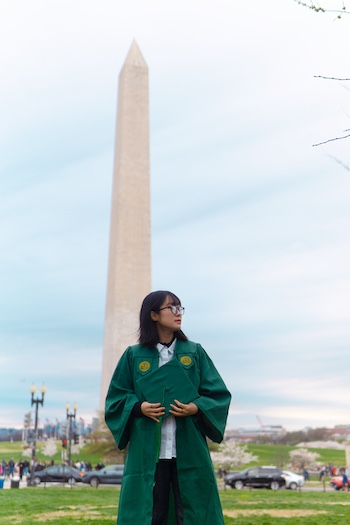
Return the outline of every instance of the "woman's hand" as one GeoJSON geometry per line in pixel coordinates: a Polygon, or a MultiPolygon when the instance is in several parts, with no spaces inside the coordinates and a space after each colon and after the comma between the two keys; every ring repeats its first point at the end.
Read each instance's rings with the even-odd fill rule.
{"type": "Polygon", "coordinates": [[[146,401],[144,401],[141,405],[141,411],[143,415],[157,422],[159,422],[159,417],[163,416],[165,412],[165,408],[161,406],[161,403],[150,403],[146,401]]]}
{"type": "Polygon", "coordinates": [[[176,405],[171,404],[172,410],[168,411],[173,415],[177,417],[184,417],[191,416],[197,413],[199,409],[198,410],[198,406],[191,402],[187,404],[182,403],[179,401],[175,399],[174,402],[175,400],[176,405]]]}

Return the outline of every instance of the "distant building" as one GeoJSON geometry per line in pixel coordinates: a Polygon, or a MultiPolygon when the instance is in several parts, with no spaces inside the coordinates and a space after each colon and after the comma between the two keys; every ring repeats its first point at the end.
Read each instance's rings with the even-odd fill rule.
{"type": "Polygon", "coordinates": [[[97,417],[93,417],[92,420],[91,427],[91,431],[93,432],[97,431],[99,424],[99,419],[97,417]]]}
{"type": "Polygon", "coordinates": [[[234,439],[240,442],[247,443],[252,442],[258,438],[258,437],[265,436],[271,439],[277,439],[282,437],[287,433],[283,426],[279,425],[264,425],[263,427],[257,428],[248,429],[242,428],[232,430],[228,430],[225,434],[225,439],[234,439]]]}
{"type": "Polygon", "coordinates": [[[21,429],[11,428],[0,428],[0,441],[21,441],[22,439],[22,431],[21,429]]]}
{"type": "Polygon", "coordinates": [[[350,436],[350,424],[344,424],[342,425],[335,425],[332,429],[328,429],[327,432],[332,438],[333,439],[339,439],[343,438],[343,439],[349,436],[350,436]]]}

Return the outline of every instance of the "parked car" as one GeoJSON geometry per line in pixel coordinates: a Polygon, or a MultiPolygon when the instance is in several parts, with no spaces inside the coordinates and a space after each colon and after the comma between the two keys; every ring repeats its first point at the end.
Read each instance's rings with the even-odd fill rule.
{"type": "Polygon", "coordinates": [[[277,490],[286,484],[286,481],[282,474],[282,469],[272,466],[267,466],[265,467],[258,467],[248,468],[236,474],[228,474],[224,479],[226,484],[239,490],[246,486],[257,488],[269,488],[273,490],[277,490]]]}
{"type": "Polygon", "coordinates": [[[305,484],[305,480],[304,476],[295,473],[290,471],[284,470],[283,469],[282,474],[282,475],[286,482],[285,487],[287,489],[295,490],[299,487],[303,486],[305,484]]]}
{"type": "Polygon", "coordinates": [[[96,487],[101,483],[104,484],[121,484],[124,470],[124,465],[112,465],[103,468],[97,471],[90,471],[85,473],[82,478],[82,483],[89,483],[91,486],[96,487]]]}
{"type": "MultiPolygon", "coordinates": [[[[330,486],[336,490],[341,490],[342,488],[343,480],[342,476],[335,476],[331,478],[330,482],[330,486]]],[[[350,479],[349,477],[348,485],[350,488],[350,479]]]]}
{"type": "Polygon", "coordinates": [[[67,466],[58,466],[54,465],[43,469],[44,470],[35,471],[33,480],[36,486],[43,482],[66,482],[73,486],[77,482],[81,481],[82,477],[81,473],[77,469],[67,466]]]}

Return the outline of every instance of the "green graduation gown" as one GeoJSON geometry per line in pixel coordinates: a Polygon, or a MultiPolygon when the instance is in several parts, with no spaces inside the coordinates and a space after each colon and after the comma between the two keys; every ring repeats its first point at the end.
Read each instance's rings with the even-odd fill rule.
{"type": "MultiPolygon", "coordinates": [[[[231,396],[213,363],[203,348],[198,343],[177,340],[175,347],[174,359],[179,360],[189,378],[197,390],[199,395],[194,401],[200,412],[193,416],[176,418],[176,443],[178,478],[181,498],[184,509],[184,525],[224,525],[217,484],[206,440],[206,436],[215,442],[222,442],[231,396]]],[[[145,400],[137,380],[158,368],[159,354],[158,349],[140,345],[136,345],[127,348],[119,361],[111,381],[106,400],[105,418],[118,446],[122,450],[129,444],[121,489],[117,525],[151,525],[152,519],[154,477],[157,459],[157,434],[159,440],[159,424],[147,417],[134,417],[130,415],[136,402],[145,400]]],[[[175,517],[169,512],[168,525],[175,525],[175,517]]]]}

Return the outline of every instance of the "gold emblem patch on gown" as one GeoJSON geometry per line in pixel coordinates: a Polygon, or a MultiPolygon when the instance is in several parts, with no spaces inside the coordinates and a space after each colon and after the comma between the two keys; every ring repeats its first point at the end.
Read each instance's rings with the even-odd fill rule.
{"type": "Polygon", "coordinates": [[[141,372],[147,372],[150,368],[150,362],[146,361],[143,361],[139,364],[139,368],[141,372]]]}

